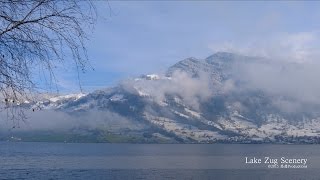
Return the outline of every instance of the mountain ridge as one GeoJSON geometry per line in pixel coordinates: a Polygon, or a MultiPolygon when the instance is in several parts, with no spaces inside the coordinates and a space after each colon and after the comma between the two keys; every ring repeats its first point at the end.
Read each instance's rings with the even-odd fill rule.
{"type": "Polygon", "coordinates": [[[137,123],[144,127],[139,130],[130,130],[130,126],[123,125],[119,130],[114,131],[106,126],[108,132],[120,133],[126,129],[127,134],[134,134],[149,142],[145,139],[165,139],[171,142],[194,142],[198,143],[219,142],[227,142],[231,143],[240,142],[254,142],[315,143],[319,143],[320,127],[318,105],[308,105],[310,110],[306,111],[301,107],[296,107],[301,111],[293,112],[286,112],[277,107],[298,103],[289,98],[268,93],[258,89],[246,87],[248,79],[239,79],[239,75],[244,75],[233,69],[250,66],[251,63],[266,63],[264,58],[245,56],[226,52],[218,52],[204,59],[188,58],[178,62],[170,67],[164,75],[145,75],[125,81],[117,86],[103,90],[99,90],[83,95],[66,96],[47,100],[29,107],[38,108],[67,113],[76,118],[85,117],[90,121],[90,117],[86,115],[96,111],[102,115],[95,118],[105,122],[111,121],[109,114],[131,124],[137,123]]]}

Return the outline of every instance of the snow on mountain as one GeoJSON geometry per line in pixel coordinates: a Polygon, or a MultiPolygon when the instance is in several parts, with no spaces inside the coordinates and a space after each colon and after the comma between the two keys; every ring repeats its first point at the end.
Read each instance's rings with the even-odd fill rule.
{"type": "MultiPolygon", "coordinates": [[[[43,95],[43,97],[42,98],[31,105],[31,109],[35,110],[48,109],[56,109],[62,106],[66,103],[68,103],[72,101],[76,101],[81,98],[85,96],[86,96],[86,94],[80,93],[76,94],[60,95],[43,95]]],[[[25,104],[29,104],[32,102],[26,101],[25,104]]]]}
{"type": "Polygon", "coordinates": [[[78,94],[71,94],[59,96],[57,96],[49,98],[49,101],[54,102],[66,100],[77,100],[86,95],[87,94],[80,93],[78,94]]]}
{"type": "MultiPolygon", "coordinates": [[[[164,75],[151,74],[128,80],[115,87],[97,91],[87,94],[75,94],[63,96],[52,97],[31,106],[34,108],[39,107],[74,114],[90,112],[94,110],[111,112],[129,119],[133,122],[144,123],[149,127],[149,131],[158,136],[171,137],[183,142],[210,142],[221,141],[234,142],[263,140],[270,141],[288,141],[288,137],[320,137],[320,105],[302,102],[299,110],[292,112],[279,108],[279,100],[285,99],[287,103],[295,104],[300,103],[297,99],[281,94],[269,93],[255,87],[250,86],[250,79],[241,76],[241,67],[248,67],[252,63],[265,64],[269,62],[262,58],[245,56],[224,52],[218,52],[205,59],[187,58],[171,66],[164,75]]],[[[307,139],[313,142],[315,139],[307,139]]]]}

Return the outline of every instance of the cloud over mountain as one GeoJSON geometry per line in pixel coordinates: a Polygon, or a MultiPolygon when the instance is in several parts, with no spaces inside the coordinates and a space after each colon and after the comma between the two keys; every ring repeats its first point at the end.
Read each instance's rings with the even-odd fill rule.
{"type": "Polygon", "coordinates": [[[172,66],[163,74],[151,74],[125,80],[115,87],[100,90],[84,95],[73,95],[50,98],[45,98],[36,104],[26,104],[25,106],[30,108],[39,107],[43,110],[31,115],[35,129],[64,129],[73,128],[90,131],[94,129],[104,132],[120,134],[124,136],[142,138],[144,142],[149,138],[166,140],[184,142],[203,142],[233,139],[252,139],[257,138],[276,141],[277,136],[288,137],[293,136],[302,137],[306,136],[317,137],[320,130],[319,120],[320,116],[320,86],[318,86],[318,66],[314,63],[309,62],[302,63],[279,61],[263,57],[251,56],[225,52],[218,52],[204,59],[188,58],[178,62],[172,66]]]}

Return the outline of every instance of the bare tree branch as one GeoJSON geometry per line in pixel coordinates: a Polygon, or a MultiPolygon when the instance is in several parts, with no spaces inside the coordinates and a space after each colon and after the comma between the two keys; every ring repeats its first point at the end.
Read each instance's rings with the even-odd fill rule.
{"type": "MultiPolygon", "coordinates": [[[[92,1],[68,0],[0,0],[0,99],[4,109],[17,107],[26,100],[31,101],[33,92],[38,89],[33,79],[33,70],[37,67],[44,69],[49,76],[49,82],[55,81],[55,77],[53,69],[56,65],[67,60],[66,54],[71,54],[71,59],[73,59],[78,72],[83,71],[88,64],[88,59],[85,41],[87,38],[86,30],[91,27],[95,22],[97,15],[95,7],[92,1]]],[[[23,112],[18,112],[11,110],[12,119],[20,118],[25,116],[23,112]]]]}

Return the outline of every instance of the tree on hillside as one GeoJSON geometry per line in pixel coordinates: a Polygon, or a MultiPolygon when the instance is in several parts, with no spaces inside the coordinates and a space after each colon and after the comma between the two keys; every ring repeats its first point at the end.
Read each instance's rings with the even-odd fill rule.
{"type": "MultiPolygon", "coordinates": [[[[53,70],[55,66],[69,59],[73,59],[76,68],[81,72],[87,66],[88,60],[85,46],[85,42],[87,35],[85,30],[91,28],[96,19],[96,12],[94,4],[90,0],[86,1],[72,0],[0,0],[0,99],[6,108],[17,106],[24,101],[30,99],[30,95],[34,93],[37,89],[34,80],[34,75],[33,73],[35,68],[43,69],[48,76],[48,81],[53,82],[55,81],[53,70]]],[[[16,116],[23,116],[23,114],[14,112],[12,114],[16,116]]]]}

